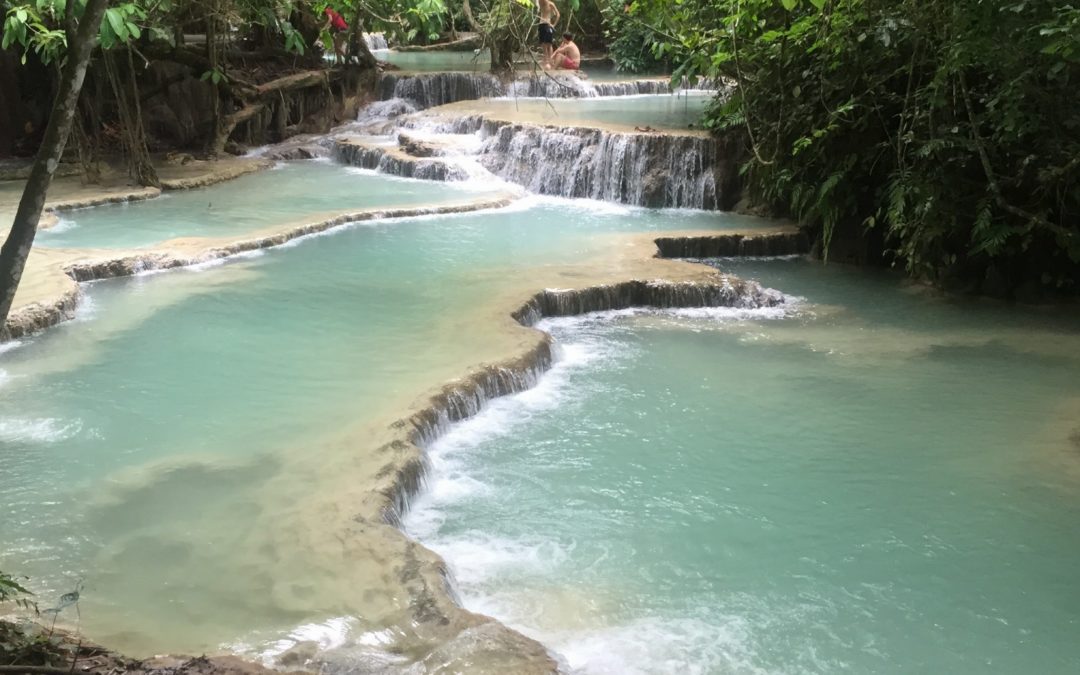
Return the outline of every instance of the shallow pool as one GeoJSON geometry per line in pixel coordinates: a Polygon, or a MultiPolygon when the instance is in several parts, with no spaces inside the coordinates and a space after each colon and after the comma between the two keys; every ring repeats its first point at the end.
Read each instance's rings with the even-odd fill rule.
{"type": "Polygon", "coordinates": [[[83,579],[82,626],[94,638],[136,653],[213,650],[224,643],[258,651],[300,624],[354,614],[373,627],[399,598],[385,598],[384,569],[365,577],[342,554],[335,523],[367,489],[360,478],[380,466],[374,439],[422,393],[507,350],[506,336],[492,329],[491,297],[515,289],[520,299],[535,291],[547,268],[609,254],[616,234],[696,227],[733,228],[754,221],[710,212],[659,212],[531,197],[508,209],[446,217],[363,223],[220,265],[90,284],[79,318],[0,353],[0,505],[7,516],[0,520],[0,568],[27,574],[44,608],[83,579]]]}
{"type": "Polygon", "coordinates": [[[470,199],[494,191],[472,185],[404,179],[337,164],[326,160],[281,163],[273,169],[243,176],[235,180],[200,189],[170,192],[149,201],[115,204],[61,213],[60,224],[38,233],[36,244],[48,247],[124,248],[145,246],[180,237],[233,237],[276,226],[328,217],[341,212],[371,208],[409,207],[470,199]]]}
{"type": "Polygon", "coordinates": [[[546,322],[561,344],[563,359],[535,390],[495,403],[480,417],[460,425],[432,449],[434,472],[430,490],[411,514],[407,529],[447,559],[467,607],[499,618],[550,645],[580,673],[1076,672],[1080,667],[1075,562],[1080,555],[1080,432],[1080,322],[1058,312],[928,298],[888,277],[799,261],[759,263],[726,262],[722,266],[804,299],[787,313],[696,310],[664,314],[630,313],[546,322]]]}
{"type": "Polygon", "coordinates": [[[681,130],[700,127],[700,119],[714,96],[707,92],[681,92],[672,94],[562,99],[523,98],[513,99],[489,99],[478,102],[467,102],[445,106],[445,110],[486,112],[494,117],[553,125],[583,126],[609,125],[624,129],[651,127],[656,129],[681,130]]]}

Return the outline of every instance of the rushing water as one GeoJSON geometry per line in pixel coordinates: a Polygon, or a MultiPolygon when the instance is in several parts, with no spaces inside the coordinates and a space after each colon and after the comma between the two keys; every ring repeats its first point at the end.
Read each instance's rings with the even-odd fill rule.
{"type": "MultiPolygon", "coordinates": [[[[483,309],[491,296],[509,287],[534,290],[548,265],[587,260],[608,251],[613,233],[692,227],[737,227],[746,220],[717,214],[658,212],[532,198],[510,209],[449,217],[362,224],[219,266],[91,284],[81,317],[0,355],[0,501],[6,517],[0,521],[0,569],[29,574],[44,606],[84,578],[81,620],[92,636],[140,653],[150,650],[207,650],[225,642],[273,640],[299,623],[328,619],[350,609],[341,593],[363,594],[364,588],[335,589],[311,564],[326,552],[310,549],[322,523],[317,504],[351,499],[334,480],[358,471],[347,462],[372,462],[362,429],[399,417],[416,396],[497,353],[501,343],[483,309]],[[297,579],[325,585],[313,593],[293,591],[288,584],[297,579]]],[[[132,223],[159,204],[148,201],[126,207],[132,223]]],[[[239,181],[214,188],[219,195],[248,192],[239,181]]],[[[335,193],[321,191],[325,207],[338,204],[335,193]]]]}
{"type": "Polygon", "coordinates": [[[723,263],[749,278],[805,297],[788,316],[709,310],[662,316],[645,313],[547,322],[563,347],[563,360],[536,390],[497,402],[435,445],[432,487],[410,517],[408,528],[448,560],[467,607],[496,616],[549,644],[576,668],[589,673],[1076,672],[1080,667],[1075,563],[1080,555],[1080,450],[1068,436],[1080,423],[1080,321],[1009,307],[950,303],[903,291],[892,279],[798,262],[723,263]]]}
{"type": "Polygon", "coordinates": [[[429,205],[475,197],[479,191],[460,184],[406,180],[340,165],[324,160],[283,163],[274,169],[247,175],[230,182],[203,189],[169,193],[147,202],[109,205],[64,213],[59,226],[40,232],[36,243],[48,247],[87,247],[120,248],[144,246],[179,237],[204,236],[234,236],[293,221],[312,220],[351,210],[429,205]]]}

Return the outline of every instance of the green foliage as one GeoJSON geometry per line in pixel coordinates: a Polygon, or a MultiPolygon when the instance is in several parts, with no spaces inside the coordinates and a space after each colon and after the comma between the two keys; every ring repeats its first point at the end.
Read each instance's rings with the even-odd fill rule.
{"type": "Polygon", "coordinates": [[[0,571],[0,604],[8,602],[15,602],[19,607],[36,611],[36,605],[30,598],[33,594],[22,585],[17,578],[0,571]]]}
{"type": "Polygon", "coordinates": [[[140,20],[145,21],[147,17],[146,12],[134,3],[125,3],[106,9],[100,30],[100,43],[102,48],[108,50],[132,41],[137,41],[141,36],[142,31],[136,22],[140,20]]]}
{"type": "Polygon", "coordinates": [[[66,51],[66,34],[59,27],[65,5],[63,1],[55,2],[51,0],[37,0],[33,3],[13,4],[5,4],[6,9],[3,27],[3,35],[0,39],[0,48],[7,49],[13,45],[17,45],[23,48],[22,61],[25,65],[27,53],[34,52],[43,63],[51,63],[66,51]]]}
{"type": "Polygon", "coordinates": [[[625,10],[624,3],[617,0],[610,0],[604,9],[604,33],[608,43],[608,51],[618,70],[633,73],[659,72],[665,68],[667,59],[663,55],[667,48],[666,43],[649,25],[629,15],[625,10]]]}
{"type": "Polygon", "coordinates": [[[361,1],[355,5],[344,0],[336,0],[329,4],[347,17],[355,13],[354,6],[358,6],[365,16],[365,30],[383,32],[396,41],[405,44],[433,42],[440,38],[443,30],[450,25],[451,15],[445,0],[373,0],[361,1]]]}
{"type": "Polygon", "coordinates": [[[686,0],[675,3],[641,0],[629,4],[632,17],[654,28],[654,53],[672,58],[677,75],[727,78],[739,85],[732,97],[713,106],[707,123],[712,130],[743,133],[751,152],[744,174],[753,196],[773,203],[821,231],[827,243],[836,234],[864,227],[885,235],[890,254],[913,274],[938,278],[955,273],[977,278],[993,267],[1015,284],[1027,281],[1075,289],[1080,272],[1080,6],[1044,0],[921,2],[914,0],[686,0]]]}

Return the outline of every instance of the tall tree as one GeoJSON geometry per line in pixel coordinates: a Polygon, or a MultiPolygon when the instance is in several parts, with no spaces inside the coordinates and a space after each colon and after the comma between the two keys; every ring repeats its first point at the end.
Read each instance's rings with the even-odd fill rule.
{"type": "Polygon", "coordinates": [[[64,29],[67,41],[67,58],[62,70],[58,89],[42,144],[38,152],[9,234],[0,252],[0,334],[6,333],[6,322],[35,237],[48,190],[70,134],[89,60],[98,38],[99,29],[107,4],[107,0],[87,0],[82,16],[76,18],[76,0],[68,0],[65,10],[64,29]]]}

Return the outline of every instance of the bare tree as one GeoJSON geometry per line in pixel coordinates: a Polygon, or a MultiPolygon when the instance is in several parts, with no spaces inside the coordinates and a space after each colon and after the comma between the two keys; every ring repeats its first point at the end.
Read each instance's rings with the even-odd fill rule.
{"type": "Polygon", "coordinates": [[[64,20],[68,49],[55,100],[43,141],[39,149],[9,234],[0,252],[0,337],[6,336],[6,322],[34,240],[48,190],[54,173],[58,166],[71,131],[79,97],[92,51],[96,45],[99,29],[107,4],[107,0],[88,0],[82,16],[78,21],[74,14],[75,2],[67,2],[64,20]]]}

